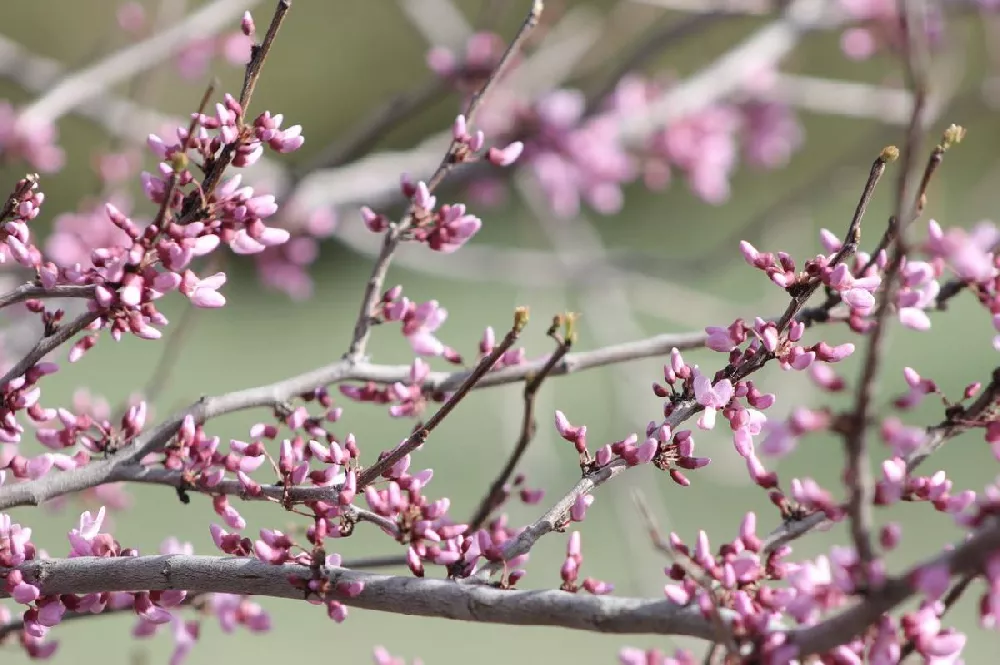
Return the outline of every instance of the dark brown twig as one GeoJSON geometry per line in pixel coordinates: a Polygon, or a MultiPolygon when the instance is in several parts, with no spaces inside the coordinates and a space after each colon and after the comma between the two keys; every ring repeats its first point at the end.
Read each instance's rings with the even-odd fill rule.
{"type": "Polygon", "coordinates": [[[38,174],[34,174],[28,173],[18,183],[0,209],[0,223],[6,222],[13,214],[17,207],[38,182],[39,178],[38,174]]]}
{"type": "MultiPolygon", "coordinates": [[[[862,585],[867,584],[870,563],[877,557],[872,538],[874,483],[869,460],[867,430],[883,356],[890,311],[894,309],[901,267],[908,250],[905,240],[906,227],[922,206],[923,196],[919,194],[911,206],[906,205],[912,166],[920,145],[923,115],[928,93],[927,73],[918,56],[920,50],[912,21],[912,12],[901,5],[900,12],[905,43],[903,60],[914,101],[910,122],[902,152],[901,168],[898,177],[894,216],[889,225],[893,232],[894,248],[882,278],[883,292],[875,312],[870,338],[862,364],[862,370],[852,412],[846,420],[844,439],[846,459],[845,480],[849,493],[847,508],[851,537],[859,557],[862,585]]],[[[936,164],[932,154],[923,181],[929,182],[936,164]]]]}
{"type": "Polygon", "coordinates": [[[100,317],[100,312],[85,312],[72,321],[58,326],[51,334],[42,337],[35,346],[0,378],[0,386],[4,385],[13,379],[21,376],[49,353],[71,339],[100,317]]]}
{"type": "MultiPolygon", "coordinates": [[[[250,61],[246,67],[243,85],[241,91],[239,102],[242,111],[237,121],[239,125],[243,126],[251,99],[264,64],[269,54],[275,38],[291,6],[290,0],[279,0],[270,24],[262,42],[253,46],[250,61]]],[[[236,143],[231,143],[225,147],[217,158],[211,162],[202,182],[201,191],[206,197],[213,193],[233,158],[236,148],[236,143]]],[[[190,194],[183,207],[183,216],[187,217],[192,211],[197,210],[195,204],[199,201],[200,193],[196,191],[190,194]]]]}
{"type": "Polygon", "coordinates": [[[62,298],[81,298],[88,299],[93,298],[96,287],[91,285],[59,285],[51,287],[44,287],[31,281],[1,295],[0,296],[0,309],[28,300],[37,299],[62,298]]]}
{"type": "MultiPolygon", "coordinates": [[[[844,243],[831,260],[830,267],[834,267],[852,257],[857,251],[861,237],[861,224],[877,185],[885,171],[887,164],[898,157],[898,150],[893,146],[885,147],[873,163],[855,211],[849,224],[844,243]]],[[[779,332],[783,331],[799,314],[803,309],[805,304],[820,286],[822,282],[818,277],[805,284],[793,286],[792,299],[784,314],[778,321],[777,327],[779,332]]]]}
{"type": "Polygon", "coordinates": [[[415,450],[425,442],[427,437],[451,412],[467,395],[477,383],[513,345],[526,324],[528,319],[527,309],[522,307],[515,310],[513,325],[504,338],[491,353],[480,361],[463,383],[431,417],[426,423],[419,427],[406,439],[390,452],[381,457],[378,461],[363,471],[357,482],[357,491],[360,492],[401,459],[415,450]]]}
{"type": "Polygon", "coordinates": [[[247,65],[243,84],[239,100],[241,106],[245,114],[254,91],[264,64],[272,46],[275,38],[291,6],[291,0],[279,0],[277,4],[270,24],[264,38],[260,44],[253,44],[250,61],[247,65]]]}
{"type": "MultiPolygon", "coordinates": [[[[520,435],[512,453],[501,471],[494,480],[489,489],[470,519],[467,533],[475,532],[484,525],[489,516],[503,500],[505,493],[505,486],[512,476],[535,434],[537,427],[537,421],[535,417],[535,397],[543,382],[569,351],[574,341],[575,336],[571,331],[563,338],[558,337],[558,329],[562,324],[562,318],[557,316],[547,334],[557,341],[557,347],[540,371],[528,378],[523,391],[523,411],[520,435]]],[[[566,319],[575,315],[569,314],[566,319]]]]}
{"type": "MultiPolygon", "coordinates": [[[[207,86],[199,103],[197,113],[193,114],[189,123],[182,147],[175,157],[183,166],[186,162],[186,156],[199,124],[199,119],[204,112],[215,89],[214,81],[207,86]]],[[[173,202],[175,193],[179,183],[181,168],[174,168],[169,178],[163,199],[153,222],[156,228],[164,229],[167,218],[167,214],[173,202]]]]}

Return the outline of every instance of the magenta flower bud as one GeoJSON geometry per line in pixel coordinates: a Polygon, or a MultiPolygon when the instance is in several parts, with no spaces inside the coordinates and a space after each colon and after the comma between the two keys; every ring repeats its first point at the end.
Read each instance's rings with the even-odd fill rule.
{"type": "Polygon", "coordinates": [[[580,522],[585,519],[587,509],[594,502],[594,498],[592,495],[586,494],[577,497],[570,511],[570,517],[571,521],[580,522]]]}
{"type": "Polygon", "coordinates": [[[353,501],[356,494],[356,482],[357,480],[356,471],[352,470],[346,474],[346,478],[338,496],[338,504],[342,506],[350,505],[353,501]]]}
{"type": "Polygon", "coordinates": [[[634,460],[634,465],[640,465],[650,462],[656,454],[659,444],[654,438],[648,438],[637,448],[634,460]]]}
{"type": "Polygon", "coordinates": [[[747,263],[752,266],[757,267],[756,264],[761,255],[759,251],[751,244],[745,241],[741,241],[739,246],[742,254],[747,263]]]}
{"type": "Polygon", "coordinates": [[[478,152],[485,146],[485,134],[478,129],[472,136],[468,142],[469,149],[474,152],[478,152]]]}
{"type": "Polygon", "coordinates": [[[598,580],[588,577],[582,582],[582,587],[590,593],[594,595],[604,595],[612,593],[614,589],[614,585],[610,583],[598,580]]]}
{"type": "Polygon", "coordinates": [[[215,469],[202,475],[200,479],[201,485],[207,488],[211,488],[217,486],[224,478],[225,474],[225,470],[220,468],[221,469],[215,469]]]}
{"type": "MultiPolygon", "coordinates": [[[[38,587],[22,582],[17,582],[13,587],[11,594],[15,602],[26,605],[33,603],[42,595],[38,587]]],[[[10,579],[8,576],[8,587],[11,583],[10,579]]]]}
{"type": "Polygon", "coordinates": [[[515,163],[522,153],[524,149],[524,144],[518,140],[501,149],[492,146],[488,152],[487,157],[490,162],[496,166],[505,167],[515,163]]]}
{"type": "Polygon", "coordinates": [[[50,627],[60,624],[66,609],[65,605],[57,598],[56,598],[39,607],[38,616],[37,620],[40,625],[50,627]]]}
{"type": "Polygon", "coordinates": [[[237,470],[237,478],[243,490],[247,495],[256,497],[262,493],[262,489],[260,485],[252,479],[242,470],[237,470]]]}
{"type": "Polygon", "coordinates": [[[115,295],[104,286],[98,286],[94,291],[94,298],[101,307],[110,307],[115,299],[115,295]]]}
{"type": "Polygon", "coordinates": [[[889,523],[882,527],[879,536],[879,540],[882,547],[887,550],[895,549],[901,539],[901,535],[902,527],[897,523],[889,523]]]}
{"type": "Polygon", "coordinates": [[[224,538],[229,535],[224,529],[213,523],[210,526],[210,531],[213,541],[218,548],[222,549],[223,547],[224,538]]]}
{"type": "Polygon", "coordinates": [[[581,557],[581,536],[579,531],[575,531],[570,534],[570,537],[567,546],[567,556],[575,558],[581,557]]]}
{"type": "Polygon", "coordinates": [[[240,26],[243,34],[248,37],[252,37],[255,33],[255,25],[250,12],[246,10],[241,20],[240,26]]]}
{"type": "Polygon", "coordinates": [[[428,187],[422,180],[416,184],[416,191],[413,197],[413,204],[418,208],[426,212],[432,211],[436,204],[436,197],[432,196],[428,187]]]}
{"type": "Polygon", "coordinates": [[[522,502],[528,505],[534,505],[538,503],[543,499],[545,492],[543,489],[532,490],[524,489],[520,491],[519,496],[522,502]]]}
{"type": "Polygon", "coordinates": [[[833,233],[827,229],[824,228],[819,231],[821,243],[826,251],[831,254],[836,253],[842,246],[842,241],[833,233]]]}
{"type": "Polygon", "coordinates": [[[455,119],[452,126],[452,133],[454,140],[461,142],[465,142],[470,138],[467,129],[467,122],[464,114],[459,114],[455,119]]]}
{"type": "Polygon", "coordinates": [[[373,233],[381,233],[389,227],[389,220],[383,216],[375,213],[372,209],[367,207],[361,208],[361,218],[364,222],[367,229],[373,233]]]}
{"type": "Polygon", "coordinates": [[[423,564],[412,543],[407,550],[406,556],[407,564],[413,574],[418,577],[424,577],[424,569],[423,564]]]}

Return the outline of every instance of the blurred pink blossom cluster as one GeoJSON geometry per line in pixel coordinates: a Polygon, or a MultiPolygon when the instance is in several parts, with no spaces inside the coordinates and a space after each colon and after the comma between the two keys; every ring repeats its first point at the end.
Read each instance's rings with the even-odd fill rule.
{"type": "MultiPolygon", "coordinates": [[[[522,161],[542,188],[554,213],[562,217],[574,217],[584,204],[603,214],[615,214],[624,206],[624,188],[638,178],[653,191],[665,188],[680,173],[694,194],[708,203],[719,204],[729,199],[730,183],[741,156],[751,165],[767,168],[783,167],[803,142],[802,128],[789,106],[753,99],[716,105],[673,123],[654,134],[640,146],[625,145],[620,131],[631,115],[641,112],[670,87],[635,73],[625,75],[607,98],[591,104],[582,90],[556,89],[533,100],[523,100],[500,88],[479,121],[487,134],[515,138],[525,146],[522,161]]],[[[438,47],[428,52],[427,63],[435,73],[462,90],[462,81],[496,62],[502,52],[494,35],[478,33],[469,38],[464,55],[438,47]]],[[[489,176],[471,185],[469,192],[484,204],[501,200],[500,182],[489,176]]]]}
{"type": "MultiPolygon", "coordinates": [[[[199,38],[189,41],[174,59],[174,64],[181,77],[187,80],[197,80],[202,79],[209,74],[210,68],[217,56],[222,56],[225,62],[238,67],[244,67],[250,59],[251,48],[253,44],[252,31],[241,29],[221,35],[199,38]]],[[[131,0],[120,5],[117,11],[117,21],[121,30],[131,38],[137,40],[149,37],[158,27],[142,3],[131,0]]]]}
{"type": "MultiPolygon", "coordinates": [[[[851,25],[842,32],[840,43],[843,52],[849,59],[862,61],[870,58],[883,49],[892,49],[897,50],[903,47],[904,34],[899,13],[900,4],[895,0],[837,0],[837,3],[846,16],[851,25]]],[[[913,12],[913,16],[923,18],[923,23],[920,27],[925,34],[931,47],[939,45],[943,39],[944,24],[941,9],[936,3],[927,4],[926,12],[913,12]]],[[[967,4],[979,4],[984,9],[996,9],[1000,6],[992,0],[972,0],[967,4]]],[[[957,5],[966,1],[960,0],[949,4],[957,5]]]]}

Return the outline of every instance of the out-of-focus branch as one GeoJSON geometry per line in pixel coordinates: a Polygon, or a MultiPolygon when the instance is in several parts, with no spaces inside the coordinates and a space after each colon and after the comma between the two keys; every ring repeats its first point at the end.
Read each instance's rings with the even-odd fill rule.
{"type": "Polygon", "coordinates": [[[735,47],[691,77],[673,87],[641,110],[624,116],[619,127],[622,138],[629,143],[641,142],[657,131],[677,120],[700,110],[741,90],[752,77],[770,69],[791,52],[803,36],[812,30],[835,25],[839,22],[839,13],[833,4],[822,0],[792,0],[780,17],[759,30],[735,47]]]}
{"type": "Polygon", "coordinates": [[[63,79],[40,98],[24,109],[20,117],[22,122],[52,123],[84,102],[102,95],[107,90],[153,67],[182,50],[193,40],[211,36],[234,24],[236,18],[261,0],[215,0],[191,13],[175,25],[142,41],[115,52],[104,59],[63,79]]]}
{"type": "Polygon", "coordinates": [[[698,34],[726,16],[723,12],[708,11],[699,12],[678,20],[672,20],[652,29],[612,71],[599,86],[590,91],[587,96],[587,107],[590,112],[594,111],[598,106],[615,88],[621,79],[627,74],[638,69],[666,48],[671,47],[691,36],[698,34]]]}
{"type": "Polygon", "coordinates": [[[451,0],[402,0],[396,3],[400,10],[430,45],[456,48],[462,45],[472,32],[472,27],[461,12],[451,0]]]}
{"type": "Polygon", "coordinates": [[[774,0],[628,0],[635,3],[654,6],[673,11],[679,11],[697,14],[714,13],[718,12],[736,15],[765,15],[771,13],[779,3],[774,0]]]}
{"type": "Polygon", "coordinates": [[[788,104],[807,111],[824,114],[873,119],[887,124],[904,125],[908,123],[912,114],[913,97],[908,90],[852,81],[827,79],[803,75],[779,74],[774,79],[773,83],[754,96],[772,101],[788,104]]]}

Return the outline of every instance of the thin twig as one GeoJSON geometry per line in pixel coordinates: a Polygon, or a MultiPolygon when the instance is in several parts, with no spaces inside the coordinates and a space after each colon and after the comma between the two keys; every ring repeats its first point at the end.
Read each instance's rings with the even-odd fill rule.
{"type": "Polygon", "coordinates": [[[679,119],[691,115],[732,94],[743,87],[748,78],[777,63],[791,52],[803,36],[812,30],[837,24],[840,19],[833,4],[822,0],[792,0],[779,17],[766,25],[694,75],[671,89],[644,107],[622,117],[618,134],[629,144],[641,143],[657,132],[679,119]]]}
{"type": "Polygon", "coordinates": [[[29,173],[15,185],[14,189],[4,202],[3,206],[0,209],[0,223],[6,222],[14,213],[20,203],[37,184],[39,179],[38,174],[29,173]]]}
{"type": "Polygon", "coordinates": [[[513,325],[503,339],[468,375],[461,385],[431,417],[427,422],[416,428],[414,432],[395,448],[383,456],[375,463],[364,470],[357,482],[357,491],[361,491],[400,460],[424,444],[428,436],[468,394],[478,382],[515,343],[528,320],[527,308],[520,307],[515,310],[513,325]]]}
{"type": "MultiPolygon", "coordinates": [[[[168,220],[167,215],[173,203],[175,193],[179,184],[181,170],[174,168],[171,173],[162,201],[153,222],[154,227],[163,230],[168,220]]],[[[215,81],[207,86],[198,106],[197,113],[192,114],[179,155],[185,155],[190,148],[196,132],[200,124],[200,120],[215,89],[215,81]]]]}
{"type": "MultiPolygon", "coordinates": [[[[889,228],[895,227],[894,248],[882,278],[883,292],[875,312],[870,338],[863,361],[853,409],[846,422],[847,426],[844,436],[846,459],[845,479],[849,492],[847,508],[851,537],[859,558],[862,585],[867,585],[872,561],[877,557],[872,538],[874,483],[869,460],[867,429],[879,372],[883,359],[890,311],[894,309],[901,267],[908,250],[905,240],[906,226],[923,204],[923,195],[919,195],[911,206],[906,205],[912,164],[919,149],[923,113],[928,93],[926,69],[917,60],[916,31],[923,31],[923,27],[913,28],[910,11],[900,6],[905,46],[903,59],[914,100],[910,123],[903,149],[896,194],[894,221],[890,221],[889,228]]],[[[936,164],[932,155],[924,181],[929,182],[936,164]]]]}
{"type": "Polygon", "coordinates": [[[49,353],[68,341],[74,336],[85,329],[101,316],[101,312],[85,312],[72,321],[58,326],[51,334],[42,337],[30,351],[26,354],[0,378],[0,386],[5,385],[13,379],[21,376],[49,353]]]}
{"type": "Polygon", "coordinates": [[[33,282],[28,282],[12,290],[0,295],[0,309],[29,300],[35,299],[39,300],[55,298],[75,298],[90,299],[94,297],[96,287],[92,285],[58,285],[51,287],[45,287],[33,282]]]}
{"type": "MultiPolygon", "coordinates": [[[[280,28],[291,5],[290,0],[279,0],[277,4],[269,27],[261,44],[253,45],[251,58],[246,66],[244,80],[239,100],[241,112],[237,120],[238,125],[243,129],[249,105],[263,66],[267,59],[277,33],[280,28]]],[[[210,161],[200,187],[189,194],[182,205],[180,224],[185,224],[201,213],[199,204],[213,193],[233,159],[238,143],[234,142],[226,145],[217,157],[210,161]]]]}
{"type": "MultiPolygon", "coordinates": [[[[382,246],[366,285],[350,346],[344,357],[353,363],[363,359],[371,332],[373,309],[378,299],[393,256],[405,233],[411,226],[415,208],[411,203],[404,218],[389,229],[384,236],[382,246]]],[[[540,19],[544,5],[543,0],[532,0],[532,6],[521,27],[480,90],[472,96],[465,115],[470,128],[482,103],[540,19]]],[[[456,164],[455,156],[460,145],[459,139],[453,139],[444,157],[426,185],[432,193],[456,164]]]]}
{"type": "Polygon", "coordinates": [[[244,81],[239,100],[241,106],[245,114],[258,81],[264,64],[269,54],[275,38],[291,6],[291,0],[279,0],[277,4],[270,24],[264,38],[260,44],[253,44],[250,61],[246,67],[244,81]]]}
{"type": "Polygon", "coordinates": [[[527,380],[523,392],[523,408],[522,423],[519,438],[505,465],[495,479],[468,523],[467,533],[473,533],[483,526],[491,513],[503,500],[506,485],[516,469],[534,436],[537,429],[537,421],[535,417],[535,397],[542,384],[568,352],[574,340],[570,334],[563,339],[556,338],[557,321],[548,333],[557,341],[557,347],[540,371],[527,380]]]}

